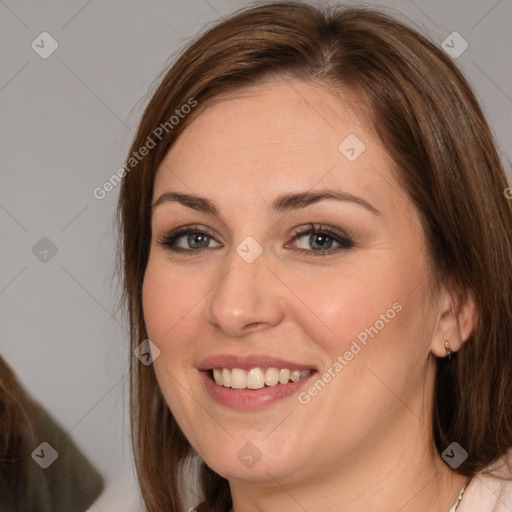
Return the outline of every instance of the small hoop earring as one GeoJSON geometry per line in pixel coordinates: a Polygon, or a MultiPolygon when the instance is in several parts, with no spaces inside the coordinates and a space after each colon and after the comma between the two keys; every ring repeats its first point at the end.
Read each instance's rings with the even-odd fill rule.
{"type": "Polygon", "coordinates": [[[445,341],[445,346],[448,359],[451,360],[452,358],[453,351],[451,350],[449,346],[448,341],[445,341]]]}

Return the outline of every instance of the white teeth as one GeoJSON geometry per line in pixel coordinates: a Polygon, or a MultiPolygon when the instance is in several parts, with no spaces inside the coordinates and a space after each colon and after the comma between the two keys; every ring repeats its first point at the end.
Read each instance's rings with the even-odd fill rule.
{"type": "Polygon", "coordinates": [[[231,387],[231,371],[228,369],[224,368],[223,370],[222,368],[222,381],[220,385],[222,385],[226,387],[231,387]]]}
{"type": "Polygon", "coordinates": [[[310,375],[312,370],[292,370],[284,368],[271,367],[267,368],[265,372],[262,368],[255,367],[247,371],[242,369],[236,368],[232,369],[226,368],[213,368],[213,379],[217,385],[229,388],[238,389],[260,389],[266,386],[271,387],[279,384],[287,384],[290,382],[296,382],[310,375]]]}
{"type": "Polygon", "coordinates": [[[236,368],[231,371],[231,387],[235,389],[243,389],[247,387],[247,375],[245,371],[241,369],[236,369],[236,368]]]}
{"type": "Polygon", "coordinates": [[[262,389],[265,385],[265,376],[263,372],[260,368],[252,368],[247,375],[247,387],[251,389],[262,389]]]}
{"type": "Polygon", "coordinates": [[[216,383],[216,384],[221,385],[223,384],[222,370],[217,368],[216,367],[213,371],[213,376],[216,383]]]}
{"type": "Polygon", "coordinates": [[[268,368],[265,374],[265,384],[268,386],[272,386],[276,385],[279,381],[279,374],[278,369],[274,367],[269,367],[271,368],[268,368]]]}
{"type": "Polygon", "coordinates": [[[289,382],[291,372],[290,371],[289,369],[281,369],[279,373],[279,381],[281,384],[285,384],[289,382]]]}
{"type": "Polygon", "coordinates": [[[301,376],[301,371],[299,370],[293,370],[292,372],[291,370],[290,379],[294,382],[296,382],[300,380],[301,376]]]}

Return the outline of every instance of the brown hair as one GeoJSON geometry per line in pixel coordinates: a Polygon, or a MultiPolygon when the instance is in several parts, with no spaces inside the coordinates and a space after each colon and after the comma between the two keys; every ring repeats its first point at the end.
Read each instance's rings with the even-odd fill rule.
{"type": "Polygon", "coordinates": [[[22,483],[26,481],[27,473],[27,448],[33,439],[33,434],[23,407],[23,392],[12,369],[0,355],[0,506],[8,510],[19,509],[18,504],[23,503],[22,496],[28,490],[22,488],[22,483]]]}
{"type": "MultiPolygon", "coordinates": [[[[363,98],[373,126],[396,165],[397,180],[411,198],[421,218],[430,259],[433,283],[448,282],[463,296],[473,295],[480,319],[473,333],[451,361],[438,359],[433,416],[433,437],[439,453],[455,440],[470,454],[456,472],[470,476],[494,461],[512,445],[512,346],[512,205],[503,195],[508,183],[488,124],[465,78],[445,53],[412,29],[384,13],[365,8],[333,6],[320,8],[296,1],[253,5],[230,16],[199,37],[184,51],[164,77],[145,110],[130,151],[131,155],[153,138],[155,128],[168,121],[178,108],[193,99],[199,106],[177,124],[168,129],[147,156],[132,164],[122,183],[117,215],[122,244],[119,261],[123,268],[124,299],[130,318],[132,352],[147,336],[143,317],[141,292],[151,239],[151,203],[156,169],[181,132],[207,105],[229,92],[273,78],[292,78],[321,84],[339,91],[355,91],[363,98]]],[[[180,469],[192,449],[176,422],[161,393],[152,367],[143,366],[131,357],[131,397],[133,446],[142,494],[149,511],[182,510],[180,469]]],[[[201,463],[200,489],[204,500],[197,510],[223,512],[231,505],[228,481],[201,463]]]]}

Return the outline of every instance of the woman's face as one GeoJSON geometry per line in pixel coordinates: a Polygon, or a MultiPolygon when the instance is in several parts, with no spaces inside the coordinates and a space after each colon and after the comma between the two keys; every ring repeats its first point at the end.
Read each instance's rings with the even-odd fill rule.
{"type": "Polygon", "coordinates": [[[247,89],[204,110],[184,131],[159,167],[154,186],[151,249],[143,287],[143,304],[148,337],[161,350],[153,365],[164,397],[186,437],[206,463],[223,477],[282,484],[308,478],[323,478],[365,461],[369,464],[401,443],[431,435],[429,410],[434,372],[432,350],[439,310],[427,308],[430,279],[423,236],[416,210],[394,179],[386,149],[360,117],[324,88],[297,81],[277,81],[247,89]],[[211,379],[215,367],[217,382],[211,379]]]}

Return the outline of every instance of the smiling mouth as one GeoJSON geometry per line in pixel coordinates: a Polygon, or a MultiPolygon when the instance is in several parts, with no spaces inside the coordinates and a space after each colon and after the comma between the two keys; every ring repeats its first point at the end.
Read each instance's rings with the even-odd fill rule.
{"type": "Polygon", "coordinates": [[[218,386],[240,390],[249,389],[255,390],[280,385],[285,385],[291,382],[294,383],[306,378],[311,374],[316,372],[314,369],[302,370],[272,367],[264,368],[260,367],[256,367],[248,370],[237,368],[214,368],[208,372],[210,377],[218,386]]]}

